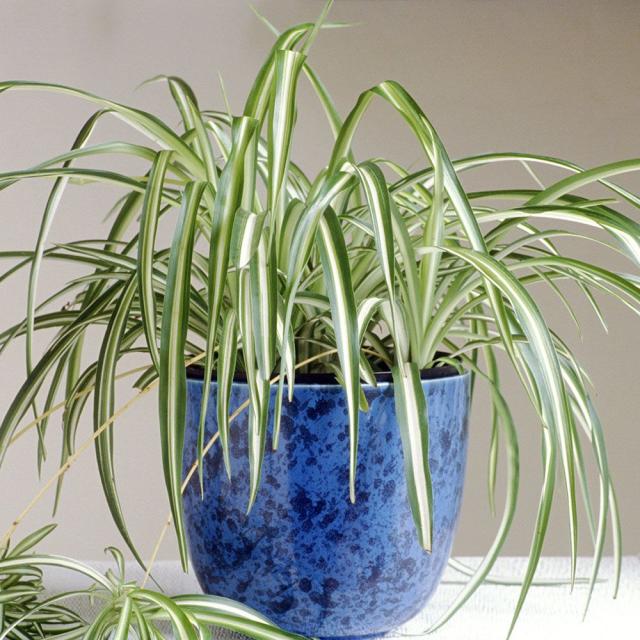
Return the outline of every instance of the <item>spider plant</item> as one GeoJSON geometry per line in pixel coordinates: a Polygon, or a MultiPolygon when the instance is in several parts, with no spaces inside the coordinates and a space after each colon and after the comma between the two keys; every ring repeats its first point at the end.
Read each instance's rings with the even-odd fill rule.
{"type": "Polygon", "coordinates": [[[19,542],[12,548],[7,544],[0,552],[0,637],[12,640],[23,640],[27,638],[38,638],[62,636],[73,632],[82,626],[83,620],[73,612],[54,601],[46,602],[40,601],[44,590],[42,570],[36,564],[23,560],[30,557],[29,551],[53,530],[54,526],[49,526],[31,534],[19,542]]]}
{"type": "Polygon", "coordinates": [[[12,549],[6,548],[0,558],[0,640],[30,640],[34,638],[95,639],[125,640],[133,636],[144,640],[162,640],[168,631],[181,640],[201,640],[214,638],[210,629],[212,625],[258,639],[285,640],[300,640],[300,636],[282,631],[273,625],[265,618],[248,607],[224,598],[198,594],[192,595],[169,596],[147,589],[125,578],[125,563],[123,554],[115,548],[106,549],[116,563],[117,571],[108,570],[104,575],[87,565],[63,556],[32,553],[33,548],[56,527],[49,525],[29,535],[12,549]],[[41,581],[43,567],[53,567],[78,574],[89,581],[89,587],[51,595],[44,601],[39,597],[43,589],[41,581]],[[86,621],[61,604],[80,597],[86,597],[96,604],[97,613],[92,621],[86,621]]]}
{"type": "MultiPolygon", "coordinates": [[[[34,250],[2,252],[18,262],[0,277],[2,281],[23,268],[29,272],[26,318],[0,335],[2,349],[20,336],[26,341],[27,376],[0,425],[0,463],[28,412],[36,411],[39,463],[44,459],[47,424],[60,388],[65,390],[60,469],[75,455],[78,422],[92,391],[96,461],[109,509],[128,547],[142,563],[121,508],[114,471],[115,384],[121,361],[132,354],[146,354],[149,363],[134,384],[145,391],[157,384],[162,460],[167,491],[183,567],[187,561],[181,494],[187,363],[202,362],[205,381],[215,372],[218,382],[218,434],[229,472],[229,393],[234,374],[243,371],[250,387],[250,507],[258,491],[266,439],[271,385],[277,385],[272,447],[277,448],[280,404],[295,393],[296,369],[334,372],[343,386],[349,405],[350,475],[347,491],[355,499],[359,412],[368,410],[361,384],[375,384],[375,371],[391,370],[403,438],[406,475],[417,535],[425,550],[430,550],[432,517],[427,427],[419,372],[445,359],[469,370],[490,389],[494,414],[490,425],[489,494],[493,509],[501,442],[506,461],[504,510],[492,545],[438,626],[460,607],[488,575],[510,531],[518,496],[519,460],[517,432],[500,379],[516,375],[538,416],[543,474],[529,558],[512,624],[517,618],[535,574],[560,476],[567,498],[572,581],[578,545],[578,501],[582,493],[594,547],[591,588],[596,580],[610,518],[619,566],[620,534],[616,502],[600,423],[589,394],[587,375],[562,337],[543,317],[532,290],[545,285],[570,309],[562,286],[573,283],[602,318],[595,294],[610,294],[638,314],[640,225],[613,205],[618,201],[639,208],[640,199],[610,179],[640,169],[640,159],[625,160],[587,169],[554,157],[517,153],[496,153],[451,160],[434,127],[406,88],[388,80],[362,92],[344,119],[337,112],[325,87],[308,62],[309,48],[323,25],[323,19],[280,32],[239,113],[202,109],[189,85],[180,77],[162,76],[182,120],[178,130],[150,113],[72,87],[47,83],[16,81],[0,82],[0,91],[52,91],[87,102],[98,109],[81,128],[70,150],[27,169],[0,174],[0,190],[24,180],[43,179],[53,183],[34,250]],[[71,185],[115,184],[123,194],[113,205],[111,226],[103,237],[49,246],[48,237],[66,191],[71,185]],[[386,102],[412,132],[422,152],[423,167],[411,171],[388,159],[356,159],[351,142],[373,101],[386,102]],[[333,132],[333,147],[323,170],[309,177],[291,157],[298,84],[305,76],[315,90],[333,132]],[[566,174],[554,184],[464,191],[461,178],[480,169],[506,163],[551,167],[566,174]],[[629,273],[619,273],[567,254],[567,239],[606,247],[629,260],[629,273]],[[87,270],[41,301],[36,293],[43,264],[63,260],[87,270]],[[95,130],[113,116],[145,136],[146,144],[121,141],[93,142],[95,130]],[[138,176],[83,165],[97,157],[131,155],[145,166],[138,176]],[[585,454],[593,457],[600,492],[596,509],[589,493],[585,454]],[[55,337],[40,357],[34,357],[34,333],[54,329],[55,337]],[[89,327],[104,329],[98,354],[83,339],[89,327]],[[173,224],[171,246],[162,246],[156,235],[160,222],[173,224]],[[609,194],[596,200],[575,192],[597,184],[609,194]]],[[[203,394],[198,458],[191,469],[201,474],[202,457],[212,444],[203,437],[208,394],[203,394]]]]}

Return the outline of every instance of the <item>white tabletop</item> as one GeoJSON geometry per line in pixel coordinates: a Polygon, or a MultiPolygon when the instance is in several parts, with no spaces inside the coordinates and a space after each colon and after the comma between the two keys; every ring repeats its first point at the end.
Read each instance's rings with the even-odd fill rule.
{"type": "MultiPolygon", "coordinates": [[[[578,584],[570,595],[568,586],[532,587],[520,619],[512,636],[513,640],[541,639],[546,640],[581,638],[580,640],[603,639],[620,640],[640,638],[640,557],[625,557],[618,599],[611,598],[612,584],[608,579],[612,574],[612,563],[610,559],[603,559],[601,574],[603,581],[596,585],[591,607],[585,622],[581,619],[587,588],[578,584]]],[[[497,640],[505,637],[518,593],[518,587],[484,585],[455,617],[440,630],[430,636],[435,640],[497,640]]],[[[404,638],[418,634],[443,613],[461,587],[460,574],[448,568],[441,585],[430,603],[418,617],[388,638],[404,638]]],[[[161,562],[156,565],[154,575],[166,591],[173,594],[201,592],[193,574],[183,575],[177,563],[161,562]]],[[[568,574],[569,559],[548,557],[541,560],[537,578],[562,578],[568,574]]],[[[48,586],[52,593],[75,589],[83,584],[81,577],[57,571],[48,572],[48,586]]],[[[522,575],[526,562],[525,558],[504,558],[497,562],[493,576],[517,578],[522,575]]],[[[92,612],[87,598],[70,602],[73,609],[89,616],[92,612]]],[[[591,561],[580,558],[578,565],[578,575],[587,576],[591,561]]],[[[133,565],[127,565],[128,579],[139,576],[139,570],[133,565]]],[[[111,565],[96,561],[93,565],[102,570],[111,565]]],[[[479,559],[464,558],[466,564],[475,565],[479,559]]],[[[219,638],[230,639],[234,634],[220,632],[219,638]]]]}

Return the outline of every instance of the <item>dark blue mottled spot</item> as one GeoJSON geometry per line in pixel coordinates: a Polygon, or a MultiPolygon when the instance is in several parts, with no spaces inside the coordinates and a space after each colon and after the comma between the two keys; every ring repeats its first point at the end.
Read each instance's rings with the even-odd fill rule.
{"type": "Polygon", "coordinates": [[[387,481],[384,485],[382,494],[384,498],[388,499],[392,497],[395,491],[395,481],[392,479],[387,481]]]}

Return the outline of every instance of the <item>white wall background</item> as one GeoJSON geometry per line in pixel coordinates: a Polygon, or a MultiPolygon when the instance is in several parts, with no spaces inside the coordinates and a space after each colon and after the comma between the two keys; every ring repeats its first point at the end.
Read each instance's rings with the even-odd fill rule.
{"type": "MultiPolygon", "coordinates": [[[[640,37],[640,6],[636,0],[337,0],[332,19],[359,23],[353,29],[325,32],[315,44],[310,60],[331,90],[342,113],[349,109],[361,90],[391,77],[402,82],[416,97],[434,122],[453,157],[500,150],[523,150],[560,156],[587,166],[640,155],[640,37]]],[[[193,85],[203,106],[221,106],[217,70],[222,73],[233,108],[239,112],[246,92],[272,40],[245,3],[237,0],[125,1],[63,1],[5,0],[0,7],[0,78],[54,81],[74,85],[151,110],[177,124],[166,89],[160,85],[133,91],[138,82],[160,73],[181,75],[193,85]]],[[[627,552],[640,552],[640,514],[637,508],[640,448],[638,376],[638,320],[610,301],[602,303],[611,328],[605,336],[591,313],[586,312],[583,340],[576,338],[568,315],[541,296],[555,326],[565,331],[594,380],[596,400],[606,426],[611,462],[621,504],[627,552]]],[[[155,397],[145,398],[115,425],[118,480],[133,536],[148,557],[167,512],[160,470],[155,397]]],[[[0,95],[0,171],[24,167],[67,149],[91,107],[75,100],[51,95],[17,93],[0,95]]],[[[69,473],[57,521],[61,525],[46,548],[84,558],[99,557],[107,544],[120,544],[101,495],[90,450],[69,473]]],[[[488,515],[485,485],[488,421],[485,398],[480,393],[474,407],[468,480],[456,553],[480,554],[490,541],[497,522],[488,515]]],[[[520,425],[523,460],[522,493],[517,523],[505,552],[520,555],[528,551],[540,477],[539,430],[515,384],[507,381],[520,425]]],[[[0,250],[32,247],[49,184],[33,181],[0,193],[0,250]]],[[[0,527],[3,531],[38,489],[33,435],[13,446],[0,474],[0,527]]],[[[111,190],[70,189],[51,238],[56,241],[100,236],[99,226],[110,205],[111,190]]],[[[417,164],[420,155],[399,121],[383,108],[373,109],[355,148],[360,158],[381,155],[417,164]]],[[[298,162],[312,171],[320,168],[332,140],[307,85],[301,88],[296,150],[298,162]]],[[[320,0],[256,0],[255,5],[279,27],[315,17],[322,5],[320,0]]],[[[0,358],[0,410],[4,411],[24,376],[23,345],[17,343],[0,358]]],[[[0,285],[3,327],[23,317],[26,294],[24,277],[0,285]]],[[[565,512],[558,508],[544,553],[565,555],[569,550],[565,512]]],[[[23,524],[22,533],[50,519],[50,495],[23,524]]],[[[51,421],[50,461],[43,472],[43,480],[56,470],[58,421],[51,421]]],[[[41,295],[71,271],[47,268],[41,295]]],[[[113,123],[101,129],[103,138],[124,136],[123,126],[113,123]]],[[[500,182],[512,177],[531,185],[521,168],[492,178],[500,182]]],[[[176,557],[171,539],[162,547],[162,558],[176,557]]],[[[638,177],[619,180],[630,188],[640,188],[638,177]]],[[[588,531],[583,526],[581,551],[588,552],[588,531]]],[[[90,423],[85,419],[81,438],[90,432],[90,423]]],[[[122,387],[122,402],[131,395],[122,387]]]]}

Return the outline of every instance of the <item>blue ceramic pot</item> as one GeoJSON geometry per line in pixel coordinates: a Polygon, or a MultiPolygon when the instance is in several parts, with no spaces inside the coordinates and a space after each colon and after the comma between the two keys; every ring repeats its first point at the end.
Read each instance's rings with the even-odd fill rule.
{"type": "MultiPolygon", "coordinates": [[[[184,494],[191,561],[204,592],[234,598],[254,608],[288,630],[309,636],[328,637],[380,635],[402,624],[418,613],[435,591],[449,557],[461,499],[467,447],[467,424],[470,388],[468,374],[458,375],[453,368],[444,367],[428,371],[423,386],[427,398],[430,435],[430,460],[433,484],[433,553],[427,554],[418,544],[407,498],[401,441],[395,415],[393,385],[388,382],[363,387],[371,410],[361,414],[357,477],[357,502],[351,505],[348,493],[348,452],[347,407],[341,386],[296,379],[294,401],[283,403],[280,446],[275,453],[267,446],[261,485],[256,502],[248,516],[247,411],[231,424],[232,481],[226,479],[220,447],[215,447],[205,459],[205,499],[201,497],[196,473],[184,494]]],[[[190,376],[188,383],[188,411],[184,464],[190,466],[196,457],[198,421],[203,382],[190,376]]],[[[210,437],[216,430],[216,384],[211,382],[207,430],[210,437]]],[[[234,383],[231,396],[232,412],[249,397],[246,383],[234,383]]]]}

